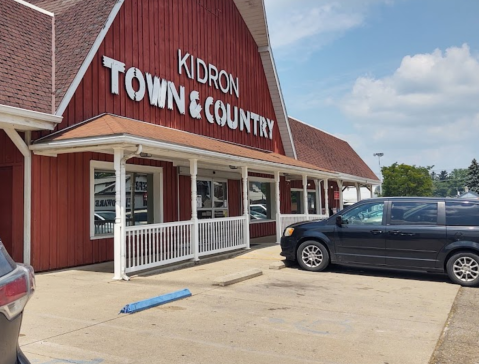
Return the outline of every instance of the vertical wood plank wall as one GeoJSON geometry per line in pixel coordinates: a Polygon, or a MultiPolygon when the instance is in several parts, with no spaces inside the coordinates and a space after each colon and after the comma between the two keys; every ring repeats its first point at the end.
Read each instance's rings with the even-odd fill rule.
{"type": "MultiPolygon", "coordinates": [[[[32,202],[32,264],[36,270],[41,271],[113,260],[113,238],[90,240],[90,160],[113,162],[113,156],[97,153],[75,153],[77,154],[60,155],[56,158],[34,156],[32,192],[34,198],[32,202]]],[[[177,221],[178,208],[177,199],[177,180],[176,169],[170,162],[163,162],[146,159],[130,159],[129,163],[163,168],[163,196],[164,222],[177,221]]]]}
{"type": "MultiPolygon", "coordinates": [[[[3,130],[0,130],[0,168],[11,168],[12,176],[12,191],[1,191],[1,193],[8,193],[12,195],[12,205],[4,207],[4,211],[10,211],[12,219],[11,231],[3,233],[11,237],[11,241],[6,241],[4,237],[3,242],[9,253],[16,262],[23,262],[23,230],[24,220],[23,215],[24,193],[24,157],[3,130]]],[[[0,240],[2,237],[2,232],[0,232],[0,240]]]]}
{"type": "Polygon", "coordinates": [[[180,0],[139,0],[125,2],[93,60],[64,114],[64,119],[58,129],[64,128],[104,113],[110,113],[228,141],[284,154],[284,150],[258,47],[232,0],[204,0],[200,1],[180,0]],[[174,110],[162,109],[150,105],[147,91],[143,100],[138,102],[131,100],[127,95],[124,84],[125,74],[119,73],[120,95],[113,95],[110,90],[110,70],[101,64],[104,55],[126,64],[126,69],[133,67],[173,82],[178,89],[180,85],[185,86],[186,114],[181,116],[175,105],[174,110]],[[190,91],[199,91],[202,105],[208,96],[245,110],[250,111],[275,121],[273,140],[253,135],[253,131],[249,134],[238,129],[234,130],[207,121],[203,111],[201,120],[191,118],[188,109],[190,91]],[[239,79],[239,98],[234,94],[225,94],[216,88],[187,77],[184,68],[181,76],[178,71],[178,49],[182,50],[183,55],[187,53],[202,59],[207,65],[211,64],[239,79]]]}

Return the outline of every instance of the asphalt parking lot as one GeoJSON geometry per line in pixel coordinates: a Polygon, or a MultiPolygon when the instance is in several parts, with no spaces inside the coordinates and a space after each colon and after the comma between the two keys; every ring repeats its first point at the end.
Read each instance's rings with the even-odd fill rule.
{"type": "Polygon", "coordinates": [[[428,364],[443,340],[443,332],[460,287],[449,283],[447,276],[404,273],[336,267],[324,273],[304,272],[293,266],[282,270],[268,270],[271,263],[281,260],[278,245],[251,251],[235,258],[166,273],[133,277],[130,282],[111,282],[112,275],[100,266],[37,275],[37,292],[26,307],[20,345],[33,364],[72,363],[83,364],[106,363],[293,363],[428,364]],[[130,315],[118,313],[125,304],[185,288],[192,292],[192,297],[130,315]],[[245,270],[256,267],[264,271],[262,276],[226,287],[212,286],[213,281],[220,276],[245,270]]]}

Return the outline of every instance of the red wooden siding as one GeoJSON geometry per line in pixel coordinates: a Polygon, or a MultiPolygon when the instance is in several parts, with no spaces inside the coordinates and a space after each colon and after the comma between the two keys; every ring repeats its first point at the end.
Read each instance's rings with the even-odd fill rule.
{"type": "Polygon", "coordinates": [[[24,157],[6,134],[0,129],[0,168],[3,172],[2,177],[9,180],[0,181],[0,185],[1,193],[5,195],[5,199],[2,199],[2,206],[0,206],[0,218],[6,220],[5,216],[10,216],[9,222],[1,225],[0,232],[0,236],[6,248],[15,261],[23,262],[23,235],[24,215],[23,211],[24,197],[24,157]]]}
{"type": "MultiPolygon", "coordinates": [[[[303,185],[302,180],[294,180],[290,181],[290,187],[292,188],[299,189],[303,189],[303,185]]],[[[316,188],[316,186],[314,180],[309,180],[307,181],[308,185],[308,190],[315,190],[316,188]]]]}
{"type": "Polygon", "coordinates": [[[280,180],[280,208],[281,214],[291,214],[291,188],[289,184],[286,180],[285,177],[281,177],[280,180]]]}
{"type": "Polygon", "coordinates": [[[15,145],[11,141],[9,137],[7,136],[3,130],[0,130],[0,166],[10,166],[14,164],[23,164],[24,159],[23,156],[15,145]]]}
{"type": "Polygon", "coordinates": [[[228,180],[228,201],[229,217],[237,217],[243,215],[242,206],[242,195],[241,180],[228,180]]]}
{"type": "MultiPolygon", "coordinates": [[[[334,197],[334,191],[339,191],[339,188],[337,183],[338,182],[329,180],[328,183],[328,195],[329,207],[331,208],[335,208],[339,209],[339,200],[335,200],[334,197]]],[[[322,204],[321,208],[325,208],[325,200],[324,195],[325,197],[324,188],[324,181],[322,181],[320,185],[321,187],[321,200],[322,204]]],[[[326,211],[326,215],[330,212],[326,211]]]]}
{"type": "Polygon", "coordinates": [[[200,1],[180,0],[136,0],[125,2],[98,51],[64,114],[64,118],[59,128],[64,128],[103,113],[111,113],[233,142],[285,154],[282,143],[266,78],[257,46],[232,0],[204,0],[200,1]],[[175,106],[174,110],[162,109],[150,105],[147,91],[143,100],[139,102],[129,100],[124,85],[125,74],[120,73],[120,95],[110,94],[110,70],[102,65],[103,55],[125,63],[127,68],[136,67],[143,71],[171,81],[178,87],[185,86],[186,114],[181,116],[175,106]],[[273,140],[249,134],[238,129],[234,130],[209,123],[203,112],[201,121],[191,118],[188,111],[189,95],[192,90],[199,91],[202,105],[208,96],[275,121],[273,140]],[[184,54],[188,53],[209,63],[239,79],[239,99],[235,94],[231,95],[188,78],[183,69],[182,76],[178,72],[178,48],[184,54]]]}
{"type": "Polygon", "coordinates": [[[192,215],[191,210],[191,178],[188,176],[179,175],[179,191],[180,197],[179,195],[180,203],[180,221],[191,220],[192,215]]]}
{"type": "Polygon", "coordinates": [[[250,237],[251,239],[255,238],[268,236],[275,235],[276,233],[276,222],[264,222],[260,223],[254,223],[250,224],[250,237]]]}
{"type": "MultiPolygon", "coordinates": [[[[113,162],[112,156],[98,153],[76,153],[78,154],[60,155],[56,158],[34,156],[32,176],[32,264],[37,271],[41,271],[108,261],[113,259],[113,238],[90,240],[90,160],[113,162]]],[[[129,163],[160,167],[163,167],[163,194],[164,222],[176,221],[178,212],[176,170],[171,163],[144,159],[131,159],[129,163]]]]}

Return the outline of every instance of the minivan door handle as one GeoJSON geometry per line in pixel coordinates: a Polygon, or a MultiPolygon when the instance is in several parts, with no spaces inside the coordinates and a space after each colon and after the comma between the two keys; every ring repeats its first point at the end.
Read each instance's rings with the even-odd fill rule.
{"type": "Polygon", "coordinates": [[[389,234],[392,235],[397,235],[401,232],[397,230],[393,230],[395,231],[390,231],[389,234]]]}
{"type": "Polygon", "coordinates": [[[402,233],[399,235],[404,236],[413,236],[416,234],[412,233],[402,233]]]}
{"type": "Polygon", "coordinates": [[[370,230],[371,234],[376,235],[382,234],[384,232],[380,230],[371,230],[371,232],[370,230]]]}

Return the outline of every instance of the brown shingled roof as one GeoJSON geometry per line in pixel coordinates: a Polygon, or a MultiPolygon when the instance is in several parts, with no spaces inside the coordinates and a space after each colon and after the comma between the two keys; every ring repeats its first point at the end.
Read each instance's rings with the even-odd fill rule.
{"type": "Polygon", "coordinates": [[[281,164],[318,171],[332,173],[328,169],[304,162],[296,160],[280,154],[262,151],[233,144],[179,130],[164,127],[113,115],[106,114],[77,125],[71,128],[60,131],[34,143],[36,145],[57,141],[76,140],[85,138],[89,138],[126,135],[143,138],[154,141],[167,143],[240,157],[281,164]]]}
{"type": "MultiPolygon", "coordinates": [[[[26,0],[30,3],[55,14],[56,60],[56,80],[55,84],[56,88],[55,99],[56,103],[55,110],[57,109],[64,96],[74,79],[101,30],[105,25],[108,18],[117,0],[26,0]]],[[[27,22],[28,18],[21,20],[27,22]]]]}
{"type": "Polygon", "coordinates": [[[1,16],[0,29],[0,104],[46,113],[52,113],[52,98],[51,94],[52,84],[52,17],[12,0],[0,0],[0,12],[1,16]]]}
{"type": "Polygon", "coordinates": [[[298,160],[308,163],[313,164],[318,167],[358,177],[376,180],[379,179],[347,142],[311,126],[292,118],[289,118],[290,127],[297,154],[298,160]]]}

